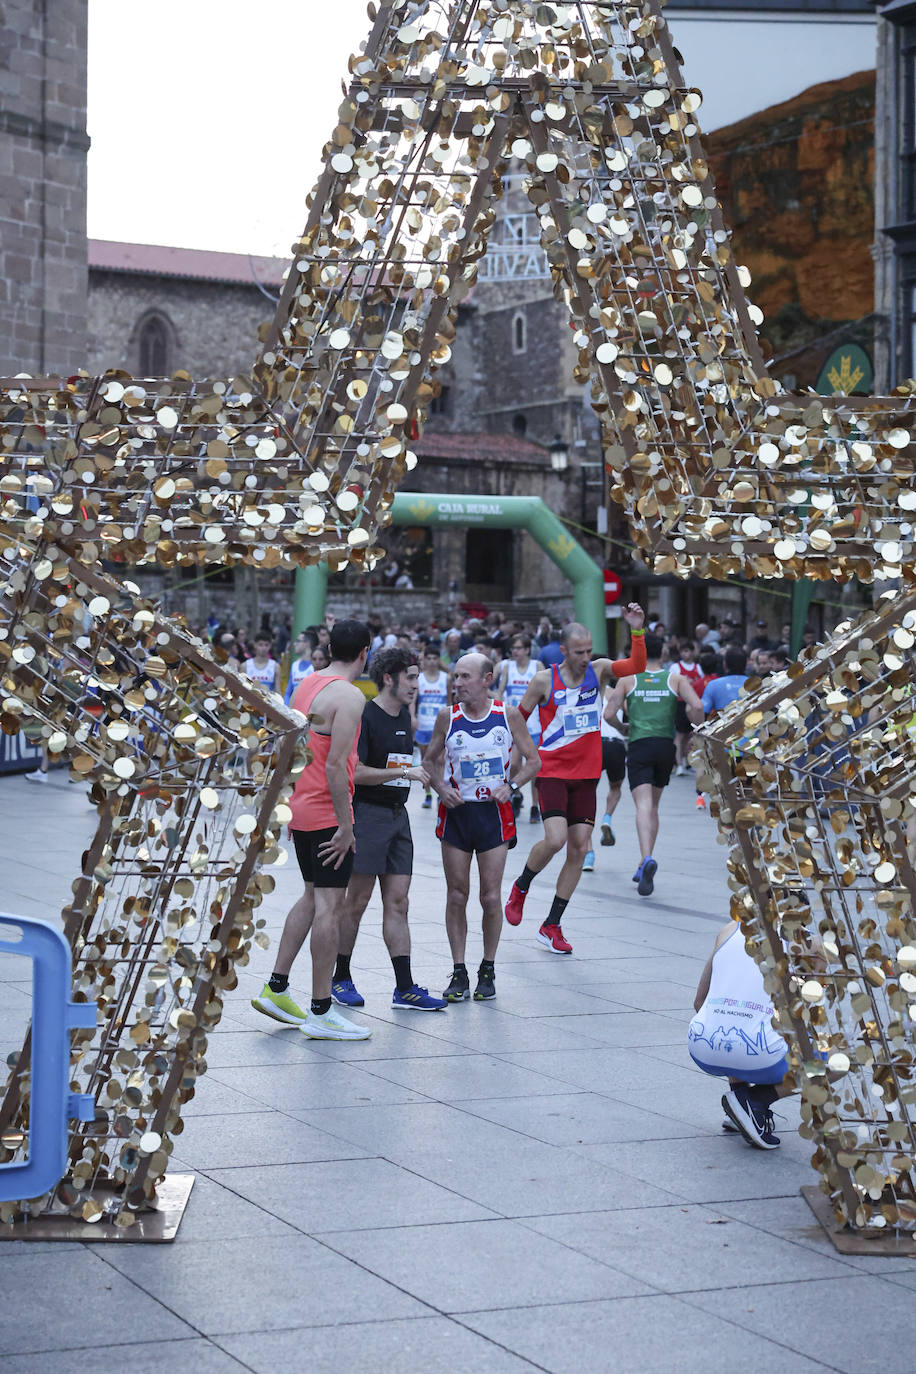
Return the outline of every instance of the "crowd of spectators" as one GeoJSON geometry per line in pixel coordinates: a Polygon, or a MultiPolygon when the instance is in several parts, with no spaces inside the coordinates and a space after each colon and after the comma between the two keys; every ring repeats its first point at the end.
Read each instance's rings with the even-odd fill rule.
{"type": "MultiPolygon", "coordinates": [[[[501,664],[510,659],[513,640],[520,636],[527,641],[531,657],[547,665],[561,662],[563,652],[560,643],[562,627],[543,617],[538,623],[511,621],[500,611],[481,618],[457,611],[435,625],[393,623],[370,617],[369,623],[373,636],[370,656],[383,647],[402,647],[420,656],[428,646],[437,650],[443,666],[449,670],[462,654],[474,649],[491,657],[497,681],[501,664]]],[[[765,621],[759,619],[750,630],[733,620],[710,617],[708,622],[699,623],[690,631],[670,628],[659,620],[649,621],[649,629],[664,640],[662,662],[696,667],[690,676],[708,680],[726,673],[725,653],[729,648],[746,654],[746,676],[762,678],[785,669],[791,658],[789,623],[772,632],[765,621]]],[[[266,617],[256,635],[239,626],[222,625],[212,616],[204,630],[222,659],[225,655],[231,666],[245,667],[246,663],[264,662],[265,645],[271,662],[281,667],[284,684],[289,681],[291,666],[301,664],[299,677],[308,665],[317,670],[326,667],[328,634],[335,617],[329,614],[323,624],[308,626],[292,644],[289,617],[273,627],[266,617]]],[[[816,630],[806,624],[802,638],[802,648],[817,642],[816,630]]]]}

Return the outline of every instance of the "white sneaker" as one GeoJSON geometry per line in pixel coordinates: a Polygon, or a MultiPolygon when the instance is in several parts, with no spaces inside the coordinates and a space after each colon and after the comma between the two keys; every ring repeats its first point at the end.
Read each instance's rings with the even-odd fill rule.
{"type": "Polygon", "coordinates": [[[678,764],[676,769],[675,776],[682,777],[687,775],[687,769],[684,764],[678,764]]]}
{"type": "Polygon", "coordinates": [[[368,1040],[372,1033],[370,1028],[351,1022],[338,1013],[333,1007],[323,1015],[316,1015],[309,1010],[304,1023],[300,1025],[300,1031],[309,1038],[332,1040],[368,1040]]]}
{"type": "Polygon", "coordinates": [[[33,783],[46,784],[48,780],[47,772],[38,769],[25,775],[25,780],[33,783]]]}

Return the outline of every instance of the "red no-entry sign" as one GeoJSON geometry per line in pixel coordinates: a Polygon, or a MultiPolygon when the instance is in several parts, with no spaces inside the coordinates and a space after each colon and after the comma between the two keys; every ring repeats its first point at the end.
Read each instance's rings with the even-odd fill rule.
{"type": "Polygon", "coordinates": [[[618,601],[622,588],[622,583],[620,578],[613,570],[605,569],[603,574],[604,584],[605,603],[607,607],[614,604],[618,601]]]}

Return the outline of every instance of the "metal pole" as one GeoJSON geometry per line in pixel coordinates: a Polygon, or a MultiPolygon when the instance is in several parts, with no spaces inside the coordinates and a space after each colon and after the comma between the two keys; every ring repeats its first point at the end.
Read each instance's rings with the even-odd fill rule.
{"type": "Polygon", "coordinates": [[[318,563],[296,570],[292,634],[294,640],[298,633],[309,625],[322,623],[324,619],[328,573],[328,564],[318,563]]]}

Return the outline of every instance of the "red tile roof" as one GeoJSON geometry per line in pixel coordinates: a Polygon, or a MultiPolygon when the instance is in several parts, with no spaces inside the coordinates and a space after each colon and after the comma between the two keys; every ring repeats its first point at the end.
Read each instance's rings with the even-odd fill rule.
{"type": "Polygon", "coordinates": [[[413,446],[420,457],[428,459],[443,458],[473,463],[490,462],[525,462],[542,464],[549,460],[549,451],[544,447],[528,440],[505,434],[473,433],[439,433],[427,431],[413,446]]]}
{"type": "Polygon", "coordinates": [[[276,289],[281,285],[283,274],[290,260],[214,251],[89,239],[89,267],[138,274],[188,278],[254,286],[258,282],[267,287],[276,289]]]}

